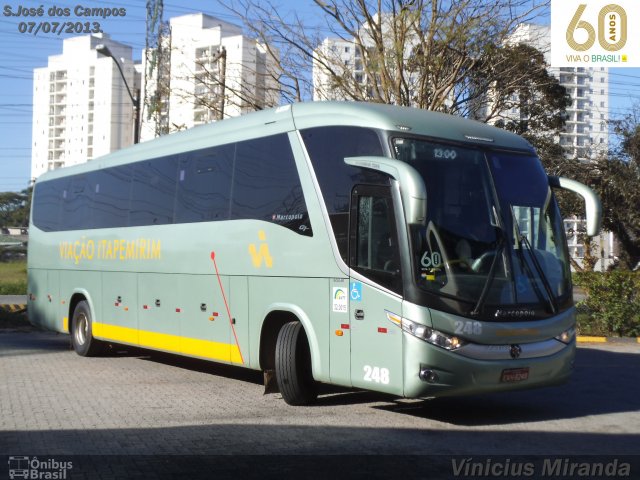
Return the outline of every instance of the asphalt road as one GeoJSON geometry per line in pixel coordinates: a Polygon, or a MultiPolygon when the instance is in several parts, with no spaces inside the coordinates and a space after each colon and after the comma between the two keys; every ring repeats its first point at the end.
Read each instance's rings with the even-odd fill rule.
{"type": "MultiPolygon", "coordinates": [[[[428,400],[407,400],[374,393],[327,388],[314,407],[290,407],[276,394],[264,395],[259,372],[135,349],[118,351],[108,357],[82,358],[70,350],[68,336],[54,333],[0,331],[0,455],[111,455],[111,459],[129,455],[155,456],[142,458],[164,458],[168,455],[367,455],[369,459],[384,455],[493,455],[523,456],[540,455],[633,455],[640,452],[640,344],[613,344],[578,347],[575,376],[562,387],[474,397],[428,400]]],[[[280,457],[265,457],[262,470],[270,465],[266,459],[279,458],[279,465],[289,464],[280,457]]],[[[232,462],[229,472],[242,468],[232,462]]],[[[131,465],[122,467],[131,474],[131,465]]]]}

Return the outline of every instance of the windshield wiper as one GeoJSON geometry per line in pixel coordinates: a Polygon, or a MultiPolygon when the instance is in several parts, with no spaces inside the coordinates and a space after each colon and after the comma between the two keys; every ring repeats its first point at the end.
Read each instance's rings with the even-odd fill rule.
{"type": "Polygon", "coordinates": [[[483,306],[494,279],[498,263],[498,259],[502,256],[502,253],[506,244],[506,234],[502,228],[498,227],[497,229],[500,233],[495,255],[493,259],[485,282],[479,298],[476,304],[470,314],[472,316],[478,315],[483,306]]]}
{"type": "MultiPolygon", "coordinates": [[[[523,250],[523,244],[527,251],[542,283],[548,298],[548,303],[550,307],[552,314],[555,314],[557,311],[551,286],[539,262],[527,237],[522,234],[513,209],[513,205],[509,207],[512,215],[512,220],[515,226],[518,244],[520,250],[523,250]]],[[[532,285],[536,291],[538,290],[535,285],[535,281],[531,278],[532,285]]],[[[529,269],[525,260],[524,265],[529,269]]]]}

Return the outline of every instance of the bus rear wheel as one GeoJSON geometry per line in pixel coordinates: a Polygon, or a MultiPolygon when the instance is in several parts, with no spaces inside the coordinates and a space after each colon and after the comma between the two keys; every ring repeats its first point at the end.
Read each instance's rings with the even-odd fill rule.
{"type": "Polygon", "coordinates": [[[275,359],[275,368],[278,387],[283,398],[287,404],[297,406],[308,405],[314,402],[317,397],[317,387],[312,375],[310,351],[306,334],[301,323],[297,321],[293,321],[284,325],[279,332],[276,344],[275,359]]]}
{"type": "Polygon", "coordinates": [[[91,311],[87,302],[83,300],[78,303],[75,308],[72,319],[71,334],[71,339],[74,350],[78,355],[85,356],[95,356],[101,353],[103,349],[103,343],[93,338],[92,333],[92,318],[91,311]]]}

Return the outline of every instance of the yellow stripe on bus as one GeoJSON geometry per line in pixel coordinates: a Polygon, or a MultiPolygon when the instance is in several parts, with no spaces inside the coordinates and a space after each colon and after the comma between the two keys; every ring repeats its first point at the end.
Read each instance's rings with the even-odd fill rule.
{"type": "Polygon", "coordinates": [[[92,325],[92,335],[99,338],[109,340],[126,343],[134,345],[139,345],[138,338],[138,330],[126,327],[93,322],[92,325]]]}
{"type": "Polygon", "coordinates": [[[154,349],[204,358],[242,364],[239,347],[235,345],[162,333],[139,330],[125,327],[94,322],[92,326],[94,336],[103,339],[126,343],[154,349]]]}
{"type": "Polygon", "coordinates": [[[62,327],[64,332],[68,333],[69,332],[68,323],[68,317],[63,317],[62,322],[63,320],[63,327],[62,327]]]}
{"type": "Polygon", "coordinates": [[[195,356],[215,359],[220,360],[230,361],[237,364],[242,364],[239,348],[235,345],[184,337],[180,337],[182,350],[181,353],[195,356]]]}

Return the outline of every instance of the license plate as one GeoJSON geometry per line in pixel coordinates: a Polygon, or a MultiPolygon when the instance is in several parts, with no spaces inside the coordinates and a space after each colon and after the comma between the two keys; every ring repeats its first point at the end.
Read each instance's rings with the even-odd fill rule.
{"type": "Polygon", "coordinates": [[[506,369],[502,371],[501,377],[500,381],[504,383],[511,383],[523,381],[528,379],[529,373],[529,368],[528,367],[524,368],[520,368],[506,369]]]}

